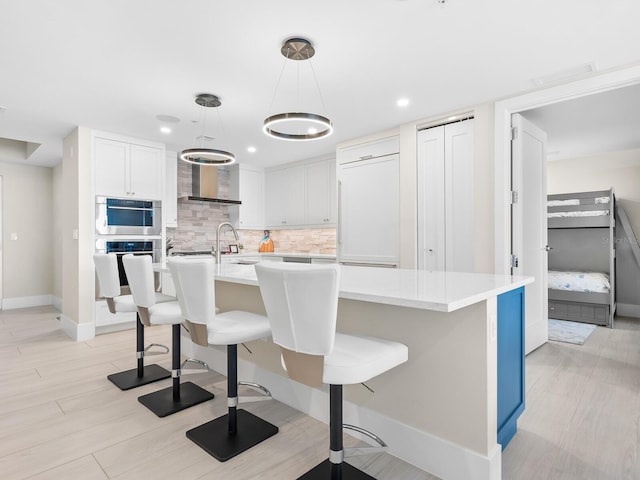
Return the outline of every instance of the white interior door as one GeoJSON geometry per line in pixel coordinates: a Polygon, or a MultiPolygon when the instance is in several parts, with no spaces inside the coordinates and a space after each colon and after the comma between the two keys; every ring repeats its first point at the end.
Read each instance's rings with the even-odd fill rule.
{"type": "Polygon", "coordinates": [[[512,145],[512,188],[517,194],[517,198],[512,207],[512,253],[517,257],[517,265],[512,268],[513,274],[531,276],[535,277],[535,283],[525,286],[525,353],[529,353],[543,344],[548,340],[548,298],[547,281],[548,271],[546,246],[547,242],[546,173],[546,133],[517,113],[512,118],[512,125],[515,129],[512,145]]]}
{"type": "Polygon", "coordinates": [[[445,261],[445,180],[445,163],[444,159],[445,143],[444,127],[424,129],[418,133],[418,160],[417,164],[418,184],[418,268],[433,271],[442,271],[446,270],[445,261]]]}

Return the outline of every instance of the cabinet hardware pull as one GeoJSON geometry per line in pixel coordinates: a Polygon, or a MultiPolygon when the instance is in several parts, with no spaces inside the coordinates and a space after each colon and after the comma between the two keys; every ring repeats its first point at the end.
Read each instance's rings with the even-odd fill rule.
{"type": "Polygon", "coordinates": [[[360,160],[364,160],[373,158],[373,155],[372,154],[368,154],[368,155],[361,156],[360,159],[360,160]]]}

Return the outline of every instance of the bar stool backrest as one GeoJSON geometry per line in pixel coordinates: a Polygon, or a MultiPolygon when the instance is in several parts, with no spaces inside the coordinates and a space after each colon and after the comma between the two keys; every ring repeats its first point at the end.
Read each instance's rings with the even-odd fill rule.
{"type": "Polygon", "coordinates": [[[115,314],[116,312],[113,299],[121,295],[121,291],[117,263],[117,258],[115,254],[95,253],[93,256],[96,272],[98,278],[99,290],[100,296],[105,297],[110,312],[115,314]]]}
{"type": "Polygon", "coordinates": [[[215,282],[214,275],[215,267],[213,259],[187,259],[179,257],[168,259],[168,264],[174,283],[179,304],[193,342],[202,346],[208,346],[207,324],[215,320],[215,282]]]}
{"type": "Polygon", "coordinates": [[[152,265],[152,260],[150,255],[141,255],[125,254],[122,260],[133,300],[137,307],[141,322],[147,326],[151,326],[148,309],[156,303],[156,296],[154,288],[154,277],[152,265]]]}
{"type": "Polygon", "coordinates": [[[273,341],[281,347],[283,361],[290,377],[299,382],[313,386],[319,386],[322,382],[324,356],[330,354],[333,348],[336,328],[338,296],[340,281],[340,268],[338,264],[312,265],[281,263],[260,263],[255,266],[262,297],[271,326],[273,341]]]}

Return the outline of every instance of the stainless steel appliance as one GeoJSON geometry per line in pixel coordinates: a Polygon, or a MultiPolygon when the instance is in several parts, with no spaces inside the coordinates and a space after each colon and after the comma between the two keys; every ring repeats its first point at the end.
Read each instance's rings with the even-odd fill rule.
{"type": "MultiPolygon", "coordinates": [[[[161,253],[161,239],[150,239],[146,238],[140,239],[126,239],[98,238],[96,241],[96,252],[101,253],[114,253],[117,255],[120,284],[124,293],[128,293],[128,283],[122,262],[122,256],[129,253],[136,255],[151,255],[153,263],[160,262],[162,257],[161,253]]],[[[156,291],[160,285],[160,273],[154,272],[155,279],[156,291]]]]}
{"type": "Polygon", "coordinates": [[[160,235],[162,227],[161,201],[152,201],[112,198],[97,196],[95,216],[96,222],[96,233],[102,235],[160,235]]]}

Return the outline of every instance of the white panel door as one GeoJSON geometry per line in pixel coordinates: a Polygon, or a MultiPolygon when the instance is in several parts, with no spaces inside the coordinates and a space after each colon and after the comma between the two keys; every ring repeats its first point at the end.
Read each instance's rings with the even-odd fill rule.
{"type": "Polygon", "coordinates": [[[444,126],[445,204],[446,270],[458,272],[474,272],[474,266],[475,235],[474,215],[474,123],[472,119],[444,126]]]}
{"type": "Polygon", "coordinates": [[[131,145],[130,150],[130,166],[129,170],[130,180],[130,195],[134,198],[150,200],[162,200],[162,171],[163,167],[162,158],[162,152],[160,149],[138,145],[131,145]]]}
{"type": "Polygon", "coordinates": [[[339,228],[338,232],[339,262],[377,264],[395,266],[399,265],[399,154],[339,165],[339,178],[339,228]]]}
{"type": "Polygon", "coordinates": [[[122,142],[100,138],[96,138],[94,144],[95,166],[95,191],[96,195],[112,197],[129,197],[129,188],[127,171],[129,160],[129,144],[122,142]]]}
{"type": "Polygon", "coordinates": [[[547,279],[548,275],[547,230],[546,186],[546,133],[518,114],[513,114],[512,125],[516,130],[512,144],[512,189],[517,192],[517,201],[512,207],[512,253],[518,258],[517,265],[511,269],[514,275],[525,275],[535,277],[535,283],[525,286],[525,353],[529,353],[548,341],[548,300],[547,279]]]}
{"type": "Polygon", "coordinates": [[[417,166],[418,182],[418,268],[433,271],[445,271],[445,235],[444,150],[444,127],[421,130],[418,135],[418,162],[417,166]]]}

